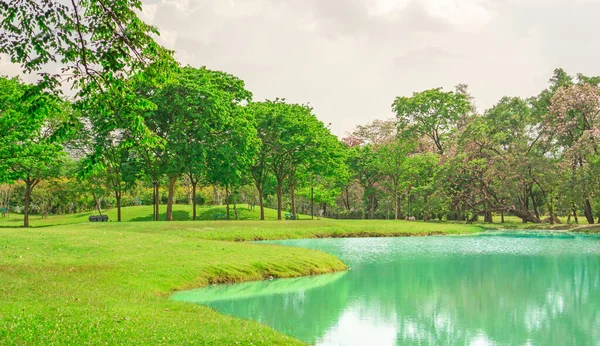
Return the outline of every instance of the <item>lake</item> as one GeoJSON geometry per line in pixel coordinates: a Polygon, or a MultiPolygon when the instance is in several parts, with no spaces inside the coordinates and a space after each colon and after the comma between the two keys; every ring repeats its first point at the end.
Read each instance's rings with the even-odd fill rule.
{"type": "Polygon", "coordinates": [[[291,240],[268,242],[320,250],[337,256],[351,268],[348,272],[301,278],[215,286],[175,294],[172,299],[207,305],[225,314],[258,321],[311,344],[324,345],[600,345],[600,237],[568,234],[491,232],[473,236],[291,240]]]}

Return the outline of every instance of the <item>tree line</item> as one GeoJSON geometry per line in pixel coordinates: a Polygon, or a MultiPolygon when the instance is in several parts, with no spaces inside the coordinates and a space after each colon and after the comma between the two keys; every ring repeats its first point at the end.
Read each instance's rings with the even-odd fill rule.
{"type": "Polygon", "coordinates": [[[493,215],[513,215],[525,222],[560,222],[558,215],[577,222],[582,215],[589,224],[600,218],[598,141],[600,134],[600,78],[569,74],[557,68],[546,89],[531,98],[505,97],[489,109],[479,112],[464,83],[449,91],[438,88],[396,98],[390,106],[396,117],[357,126],[349,135],[339,140],[315,115],[310,105],[289,103],[284,99],[255,101],[243,80],[225,72],[179,65],[173,54],[153,41],[159,30],[142,22],[136,15],[142,4],[136,0],[117,0],[105,7],[103,2],[72,1],[70,5],[47,0],[25,0],[14,6],[0,3],[0,51],[22,67],[23,73],[39,73],[38,83],[28,85],[17,78],[0,77],[0,207],[19,207],[24,214],[24,225],[28,227],[31,205],[42,214],[71,212],[100,207],[107,203],[117,208],[120,222],[122,205],[132,205],[142,200],[154,204],[154,219],[158,221],[161,203],[166,204],[166,220],[173,220],[173,203],[193,203],[192,219],[196,219],[196,204],[204,202],[211,188],[212,201],[235,205],[241,201],[258,205],[263,220],[265,206],[275,207],[281,220],[283,211],[311,213],[329,217],[477,221],[493,222],[493,215]],[[60,66],[60,72],[48,73],[48,66],[60,66]]]}

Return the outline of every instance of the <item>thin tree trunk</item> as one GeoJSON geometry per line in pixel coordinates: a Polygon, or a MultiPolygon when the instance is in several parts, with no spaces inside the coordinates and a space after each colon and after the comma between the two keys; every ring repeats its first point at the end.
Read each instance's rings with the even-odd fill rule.
{"type": "Polygon", "coordinates": [[[33,183],[29,180],[26,181],[25,197],[24,204],[25,202],[24,209],[24,227],[29,227],[29,215],[30,209],[31,195],[33,187],[33,183]]]}
{"type": "Polygon", "coordinates": [[[226,184],[225,189],[225,193],[226,211],[226,216],[229,221],[230,218],[230,209],[229,204],[230,206],[229,193],[228,187],[226,184]]]}
{"type": "Polygon", "coordinates": [[[501,223],[505,223],[504,215],[504,211],[502,211],[501,214],[501,223]]]}
{"type": "Polygon", "coordinates": [[[257,188],[259,196],[260,217],[260,220],[265,220],[264,211],[263,193],[262,189],[257,188]]]}
{"type": "Polygon", "coordinates": [[[314,220],[314,188],[315,187],[311,186],[311,220],[314,220]]]}
{"type": "Polygon", "coordinates": [[[235,199],[235,194],[234,192],[233,206],[234,210],[235,220],[238,220],[238,216],[237,205],[235,199]]]}
{"type": "Polygon", "coordinates": [[[590,201],[587,197],[584,202],[584,213],[587,220],[589,224],[594,224],[594,218],[592,209],[590,201]]]}
{"type": "Polygon", "coordinates": [[[282,180],[281,182],[278,178],[277,187],[277,214],[278,220],[282,220],[282,180]]]}
{"type": "Polygon", "coordinates": [[[168,194],[167,202],[166,215],[166,221],[173,221],[173,213],[174,193],[174,189],[177,178],[177,176],[171,176],[169,181],[168,194]]]}
{"type": "Polygon", "coordinates": [[[102,198],[96,198],[96,207],[98,211],[100,216],[102,216],[102,198]]]}
{"type": "Polygon", "coordinates": [[[195,222],[197,215],[197,211],[196,207],[197,207],[196,197],[197,183],[193,182],[192,183],[192,196],[193,214],[193,219],[195,222]]]}
{"type": "Polygon", "coordinates": [[[117,221],[120,222],[121,222],[121,193],[119,190],[115,190],[115,196],[117,208],[117,221]]]}
{"type": "Polygon", "coordinates": [[[343,196],[343,199],[346,210],[350,210],[349,193],[349,187],[347,184],[345,187],[345,196],[343,196]]]}
{"type": "Polygon", "coordinates": [[[572,210],[574,219],[576,224],[579,224],[575,205],[573,202],[572,206],[572,210]]]}
{"type": "Polygon", "coordinates": [[[400,196],[397,191],[396,194],[395,218],[396,220],[400,220],[401,216],[401,200],[400,196]]]}
{"type": "Polygon", "coordinates": [[[552,198],[550,198],[550,202],[548,204],[550,220],[550,224],[555,224],[555,218],[553,209],[552,198]]]}
{"type": "Polygon", "coordinates": [[[158,180],[153,182],[154,186],[154,219],[155,221],[159,221],[159,202],[160,204],[159,197],[159,184],[158,180]]]}
{"type": "Polygon", "coordinates": [[[424,214],[423,219],[424,221],[428,221],[430,218],[429,211],[428,200],[428,196],[429,195],[425,194],[424,198],[425,216],[424,214]]]}
{"type": "Polygon", "coordinates": [[[533,194],[533,191],[531,191],[530,194],[532,203],[534,210],[534,212],[537,218],[540,219],[540,214],[538,208],[537,203],[533,194]]]}
{"type": "Polygon", "coordinates": [[[295,195],[295,187],[292,183],[292,185],[290,185],[291,199],[291,214],[296,215],[295,195]]]}

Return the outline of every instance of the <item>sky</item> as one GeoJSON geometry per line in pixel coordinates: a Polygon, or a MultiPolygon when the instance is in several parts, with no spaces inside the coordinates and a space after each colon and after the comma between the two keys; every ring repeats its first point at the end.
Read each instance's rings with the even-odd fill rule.
{"type": "MultiPolygon", "coordinates": [[[[596,36],[600,29],[600,22],[596,18],[600,10],[600,0],[144,0],[142,19],[158,27],[161,35],[158,41],[166,47],[176,51],[176,57],[182,64],[225,71],[243,79],[256,100],[283,98],[294,103],[310,103],[319,119],[328,124],[335,135],[343,136],[359,124],[392,117],[391,104],[397,96],[410,96],[413,92],[439,87],[450,90],[460,83],[467,83],[480,112],[492,106],[503,96],[534,96],[546,87],[554,69],[560,67],[572,74],[600,75],[600,45],[596,36]]],[[[0,62],[0,74],[10,74],[11,68],[3,58],[0,62]]]]}

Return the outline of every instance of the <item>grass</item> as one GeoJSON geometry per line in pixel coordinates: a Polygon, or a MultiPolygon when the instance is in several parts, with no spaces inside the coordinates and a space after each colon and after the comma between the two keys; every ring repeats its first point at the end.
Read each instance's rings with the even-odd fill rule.
{"type": "MultiPolygon", "coordinates": [[[[83,213],[63,215],[51,215],[47,218],[43,218],[39,215],[30,215],[30,222],[32,226],[44,226],[64,224],[82,223],[87,222],[90,215],[98,215],[97,211],[83,213]]],[[[153,206],[147,205],[141,206],[122,208],[122,221],[126,222],[133,221],[153,221],[153,206]]],[[[226,206],[197,206],[197,220],[213,220],[216,213],[226,214],[226,206]]],[[[174,205],[173,210],[173,218],[177,221],[192,221],[192,205],[174,205]]],[[[259,206],[250,211],[247,204],[242,204],[238,206],[238,215],[240,220],[259,220],[260,216],[259,206]]],[[[23,214],[10,214],[9,218],[4,218],[0,217],[0,227],[7,227],[11,226],[18,227],[22,226],[23,220],[23,214]]],[[[265,208],[265,220],[277,220],[277,211],[273,209],[265,208]]],[[[113,221],[117,221],[117,209],[113,208],[102,212],[109,216],[109,220],[113,221]]],[[[160,205],[160,219],[165,221],[165,205],[160,205]]],[[[230,208],[230,215],[233,220],[234,214],[233,205],[230,208]]],[[[302,219],[307,219],[311,216],[303,215],[298,215],[302,219]]]]}
{"type": "Polygon", "coordinates": [[[87,223],[52,226],[26,229],[0,227],[0,345],[70,344],[74,345],[99,344],[163,344],[180,345],[193,344],[216,345],[230,344],[279,345],[301,344],[300,342],[253,321],[242,320],[222,315],[205,306],[173,301],[167,298],[175,291],[214,284],[258,280],[268,277],[291,277],[340,271],[347,267],[335,257],[318,251],[272,245],[235,242],[241,240],[313,237],[417,235],[467,233],[482,230],[475,226],[394,221],[339,221],[333,220],[301,221],[234,221],[87,223]]]}

